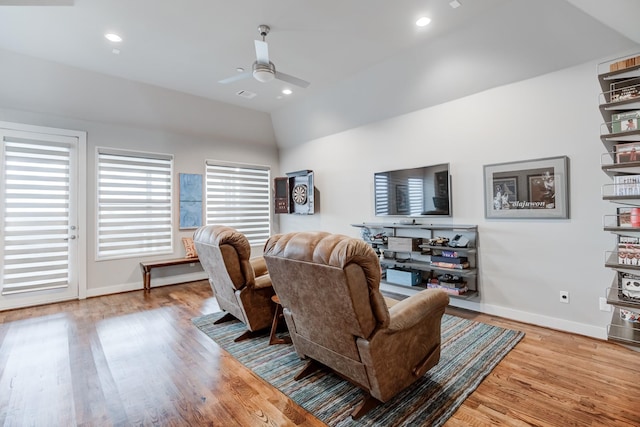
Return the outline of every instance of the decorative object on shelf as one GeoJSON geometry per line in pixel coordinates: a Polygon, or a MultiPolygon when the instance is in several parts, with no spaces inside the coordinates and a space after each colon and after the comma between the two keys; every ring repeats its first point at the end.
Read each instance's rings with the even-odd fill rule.
{"type": "Polygon", "coordinates": [[[198,258],[198,257],[194,242],[193,243],[193,238],[189,237],[183,237],[182,240],[183,245],[185,249],[185,258],[198,258]]]}
{"type": "Polygon", "coordinates": [[[202,174],[195,174],[179,173],[179,229],[195,229],[202,226],[203,198],[203,193],[202,174]]]}
{"type": "Polygon", "coordinates": [[[634,56],[636,57],[627,58],[610,64],[609,69],[610,72],[619,71],[636,66],[640,66],[640,56],[634,56]]]}
{"type": "Polygon", "coordinates": [[[539,159],[484,165],[485,217],[491,219],[495,218],[524,219],[564,219],[569,218],[569,160],[567,156],[559,156],[539,159]]]}

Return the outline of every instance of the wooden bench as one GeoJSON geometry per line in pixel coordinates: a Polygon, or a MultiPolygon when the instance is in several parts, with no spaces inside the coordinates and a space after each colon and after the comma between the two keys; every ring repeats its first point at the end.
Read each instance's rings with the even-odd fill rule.
{"type": "Polygon", "coordinates": [[[199,259],[197,258],[185,258],[166,260],[139,262],[142,270],[144,289],[145,292],[149,292],[151,287],[151,270],[155,268],[197,263],[199,263],[199,259]]]}

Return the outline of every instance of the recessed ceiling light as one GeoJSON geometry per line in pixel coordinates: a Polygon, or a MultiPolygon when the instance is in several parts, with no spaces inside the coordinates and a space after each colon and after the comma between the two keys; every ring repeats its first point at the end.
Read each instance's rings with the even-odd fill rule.
{"type": "Polygon", "coordinates": [[[431,19],[427,17],[421,17],[416,21],[416,25],[420,27],[423,27],[428,25],[431,21],[431,19]]]}
{"type": "Polygon", "coordinates": [[[240,67],[237,67],[236,70],[239,74],[240,73],[244,72],[244,68],[240,67]]]}
{"type": "Polygon", "coordinates": [[[292,90],[290,89],[286,89],[282,90],[282,92],[284,95],[288,95],[292,94],[292,90]]]}
{"type": "Polygon", "coordinates": [[[453,8],[455,9],[461,6],[462,4],[457,0],[452,0],[449,4],[451,8],[453,8]]]}
{"type": "Polygon", "coordinates": [[[106,37],[108,41],[119,43],[117,42],[122,42],[123,38],[118,35],[114,33],[108,33],[106,34],[105,35],[105,39],[106,37]]]}

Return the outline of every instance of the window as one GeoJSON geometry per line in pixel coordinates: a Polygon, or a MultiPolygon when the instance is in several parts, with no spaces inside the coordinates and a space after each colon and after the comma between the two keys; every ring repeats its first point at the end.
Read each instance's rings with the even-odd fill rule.
{"type": "Polygon", "coordinates": [[[102,148],[98,148],[97,173],[98,217],[97,259],[123,258],[135,254],[153,255],[173,252],[172,240],[172,177],[173,157],[169,155],[132,152],[102,148]]]}
{"type": "Polygon", "coordinates": [[[251,245],[263,245],[270,236],[270,172],[269,167],[228,164],[212,161],[207,161],[206,168],[206,224],[216,224],[228,226],[236,229],[247,237],[251,245]]]}

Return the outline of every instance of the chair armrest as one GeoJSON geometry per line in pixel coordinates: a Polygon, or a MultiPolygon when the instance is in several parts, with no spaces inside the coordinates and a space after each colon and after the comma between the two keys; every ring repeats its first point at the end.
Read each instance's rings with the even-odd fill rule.
{"type": "Polygon", "coordinates": [[[254,271],[254,274],[256,278],[263,275],[268,274],[266,263],[263,257],[254,257],[249,260],[250,263],[254,271]]]}
{"type": "Polygon", "coordinates": [[[389,332],[405,330],[412,327],[421,322],[432,313],[436,313],[440,311],[449,304],[449,297],[447,293],[441,290],[433,289],[427,289],[401,301],[389,309],[390,319],[390,323],[388,327],[389,332]]]}

